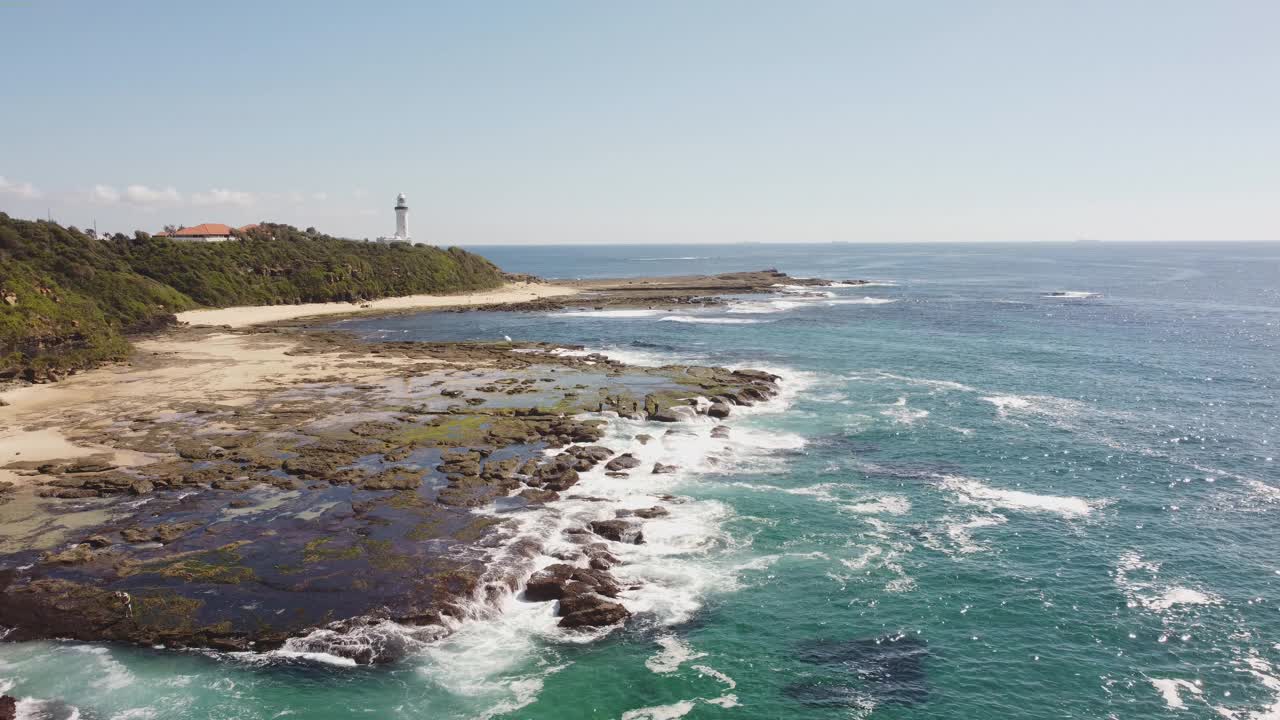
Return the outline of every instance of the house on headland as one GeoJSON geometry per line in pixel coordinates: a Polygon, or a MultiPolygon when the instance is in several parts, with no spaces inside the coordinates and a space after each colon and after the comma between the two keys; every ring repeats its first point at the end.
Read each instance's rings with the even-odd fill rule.
{"type": "Polygon", "coordinates": [[[256,223],[238,228],[233,228],[227,225],[218,223],[204,223],[196,226],[182,228],[172,231],[163,231],[155,233],[155,237],[167,237],[175,240],[213,242],[225,241],[233,239],[233,231],[244,232],[256,227],[256,223]]]}

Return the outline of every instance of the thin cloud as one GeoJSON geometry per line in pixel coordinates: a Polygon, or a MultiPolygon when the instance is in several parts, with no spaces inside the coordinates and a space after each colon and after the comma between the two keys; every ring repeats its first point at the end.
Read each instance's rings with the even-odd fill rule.
{"type": "Polygon", "coordinates": [[[171,187],[162,189],[151,188],[143,185],[130,185],[125,189],[124,197],[127,202],[140,206],[155,207],[180,205],[183,200],[182,195],[175,189],[171,187]]]}
{"type": "Polygon", "coordinates": [[[89,202],[100,205],[112,205],[117,204],[120,200],[121,196],[118,190],[109,185],[97,184],[89,191],[88,196],[89,202]]]}
{"type": "Polygon", "coordinates": [[[24,199],[33,199],[41,197],[44,194],[36,188],[29,182],[20,182],[12,181],[0,175],[0,195],[12,195],[24,199]]]}
{"type": "Polygon", "coordinates": [[[254,195],[248,192],[225,189],[213,189],[207,192],[198,192],[191,195],[191,205],[199,206],[231,205],[245,207],[253,205],[255,201],[254,195]]]}

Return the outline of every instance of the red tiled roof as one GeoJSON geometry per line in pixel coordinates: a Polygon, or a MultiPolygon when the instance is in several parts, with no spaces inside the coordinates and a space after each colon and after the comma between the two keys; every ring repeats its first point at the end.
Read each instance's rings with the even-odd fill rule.
{"type": "Polygon", "coordinates": [[[199,225],[182,229],[171,234],[176,237],[205,236],[229,236],[232,232],[232,228],[228,225],[217,223],[205,223],[199,225]]]}

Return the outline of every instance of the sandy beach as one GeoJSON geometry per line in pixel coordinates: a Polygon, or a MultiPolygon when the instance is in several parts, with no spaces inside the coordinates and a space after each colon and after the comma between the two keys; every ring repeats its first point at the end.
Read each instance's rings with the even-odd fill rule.
{"type": "Polygon", "coordinates": [[[520,282],[507,284],[495,290],[455,295],[419,295],[385,298],[364,303],[314,303],[290,305],[252,306],[194,310],[177,314],[179,321],[199,325],[240,327],[305,318],[369,312],[379,312],[450,307],[487,305],[522,302],[577,294],[580,290],[576,288],[549,284],[520,282]]]}
{"type": "MultiPolygon", "coordinates": [[[[375,363],[340,362],[337,357],[287,354],[298,342],[285,336],[228,334],[192,339],[173,333],[135,343],[137,351],[131,363],[97,368],[54,384],[21,386],[0,393],[7,405],[0,410],[0,466],[72,458],[91,458],[123,467],[145,464],[153,459],[66,437],[65,429],[80,419],[109,407],[117,415],[122,409],[143,413],[154,412],[182,402],[218,402],[231,405],[245,402],[259,392],[305,380],[310,373],[339,371],[350,381],[385,374],[395,362],[386,360],[375,363]]],[[[235,328],[302,318],[358,313],[510,303],[577,294],[578,289],[553,285],[521,282],[490,291],[455,295],[421,295],[387,298],[358,305],[350,303],[320,303],[197,310],[179,314],[179,320],[195,326],[229,326],[235,328]]],[[[25,485],[31,475],[0,468],[0,480],[25,485]]]]}

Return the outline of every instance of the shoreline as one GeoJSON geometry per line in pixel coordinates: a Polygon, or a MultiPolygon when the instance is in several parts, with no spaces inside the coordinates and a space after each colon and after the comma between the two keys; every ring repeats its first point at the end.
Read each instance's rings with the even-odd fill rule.
{"type": "MultiPolygon", "coordinates": [[[[140,340],[130,361],[79,374],[58,383],[11,389],[0,435],[0,520],[8,566],[25,568],[6,578],[0,613],[16,641],[50,635],[179,647],[337,654],[364,663],[392,661],[399,649],[350,647],[350,637],[382,621],[432,637],[477,612],[499,612],[535,575],[547,600],[577,595],[549,618],[564,628],[605,632],[632,615],[626,606],[649,592],[630,546],[640,543],[642,525],[684,512],[683,500],[636,485],[662,487],[687,461],[695,474],[703,461],[685,448],[691,429],[704,437],[696,445],[727,446],[731,408],[765,403],[779,392],[777,375],[691,366],[630,367],[584,351],[536,343],[366,343],[347,333],[248,326],[277,319],[236,307],[238,329],[188,326],[140,340]],[[508,534],[514,518],[493,509],[499,500],[532,510],[553,502],[582,480],[592,496],[567,495],[575,520],[542,540],[508,534]],[[500,540],[505,560],[458,562],[444,548],[478,548],[500,540]],[[282,625],[268,624],[245,607],[308,608],[282,625]],[[119,596],[147,604],[149,615],[121,620],[119,596]],[[202,626],[179,620],[190,601],[202,607],[202,626]],[[310,584],[355,583],[345,592],[313,593],[310,584]],[[73,609],[74,620],[39,609],[52,605],[73,609]],[[66,579],[97,576],[102,590],[66,579]],[[327,518],[325,528],[308,521],[255,518],[327,518]]],[[[312,308],[289,306],[290,317],[306,317],[312,308]]],[[[342,303],[329,314],[348,314],[351,306],[342,303]]]]}
{"type": "Polygon", "coordinates": [[[435,295],[416,295],[385,298],[357,303],[341,302],[259,306],[244,306],[191,310],[176,314],[178,321],[198,326],[219,326],[239,328],[263,324],[323,317],[405,312],[436,309],[467,308],[509,303],[538,301],[543,299],[576,295],[580,290],[571,287],[544,283],[517,282],[507,284],[498,289],[465,294],[435,295]]]}

